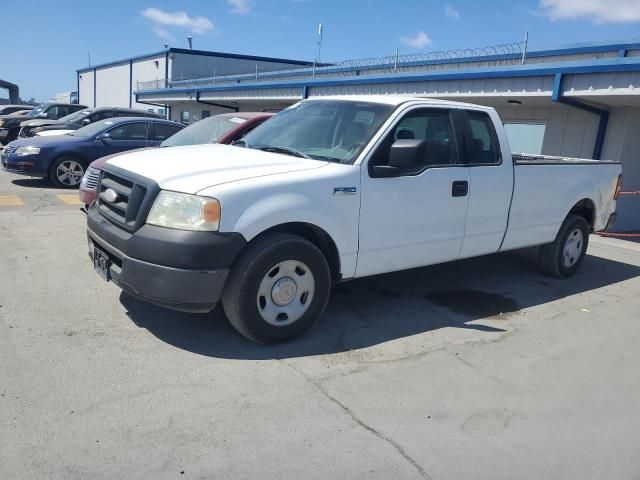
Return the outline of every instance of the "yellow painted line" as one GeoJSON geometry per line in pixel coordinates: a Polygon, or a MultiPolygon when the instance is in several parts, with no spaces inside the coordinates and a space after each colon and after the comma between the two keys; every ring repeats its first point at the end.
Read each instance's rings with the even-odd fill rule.
{"type": "Polygon", "coordinates": [[[60,194],[55,196],[62,202],[69,205],[81,205],[82,203],[79,198],[77,194],[73,195],[68,195],[60,194]]]}
{"type": "Polygon", "coordinates": [[[2,196],[0,194],[0,206],[19,206],[24,205],[24,203],[18,196],[14,195],[2,196]]]}

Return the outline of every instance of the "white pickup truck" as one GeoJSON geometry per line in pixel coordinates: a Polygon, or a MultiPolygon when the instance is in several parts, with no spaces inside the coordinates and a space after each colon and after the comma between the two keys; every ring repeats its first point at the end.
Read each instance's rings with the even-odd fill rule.
{"type": "Polygon", "coordinates": [[[184,311],[207,312],[221,302],[228,319],[239,332],[258,343],[285,341],[308,330],[323,313],[334,282],[538,245],[543,272],[559,277],[570,276],[578,269],[587,249],[589,232],[605,229],[614,219],[621,174],[619,162],[512,154],[501,121],[493,108],[444,101],[391,96],[360,96],[310,99],[297,103],[254,130],[234,146],[203,145],[130,152],[107,162],[98,187],[99,196],[88,210],[88,240],[93,266],[104,279],[113,281],[123,290],[150,303],[184,311]]]}

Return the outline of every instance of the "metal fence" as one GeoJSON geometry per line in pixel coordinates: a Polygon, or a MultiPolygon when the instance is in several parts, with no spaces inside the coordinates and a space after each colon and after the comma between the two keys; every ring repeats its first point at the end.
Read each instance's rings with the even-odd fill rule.
{"type": "Polygon", "coordinates": [[[348,60],[332,63],[292,69],[259,71],[257,67],[250,72],[228,75],[214,75],[207,77],[172,79],[166,83],[164,79],[147,82],[137,82],[138,91],[158,89],[251,83],[275,80],[293,80],[315,78],[348,77],[367,75],[418,72],[488,66],[504,66],[518,64],[524,61],[526,53],[526,42],[511,43],[479,48],[438,51],[425,53],[400,55],[396,50],[396,55],[348,60]]]}

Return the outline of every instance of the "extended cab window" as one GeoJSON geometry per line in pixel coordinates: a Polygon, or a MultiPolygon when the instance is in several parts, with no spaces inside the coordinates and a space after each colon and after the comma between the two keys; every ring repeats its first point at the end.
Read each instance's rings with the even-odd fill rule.
{"type": "Polygon", "coordinates": [[[46,111],[48,120],[49,119],[50,119],[54,120],[60,118],[64,115],[60,115],[59,108],[58,106],[51,106],[53,107],[49,107],[46,111]]]}
{"type": "Polygon", "coordinates": [[[493,124],[488,114],[484,112],[474,111],[466,111],[469,126],[467,146],[468,155],[466,163],[473,164],[496,164],[500,163],[499,145],[493,124]]]}
{"type": "Polygon", "coordinates": [[[91,122],[103,120],[114,117],[114,113],[111,111],[101,111],[93,114],[91,121],[93,121],[91,122]]]}
{"type": "Polygon", "coordinates": [[[450,165],[458,163],[458,149],[450,111],[445,109],[415,109],[406,114],[394,127],[376,151],[370,165],[388,165],[392,145],[396,142],[407,140],[422,142],[420,153],[411,164],[403,167],[400,173],[404,175],[410,175],[419,173],[429,166],[450,165]]]}
{"type": "Polygon", "coordinates": [[[147,124],[142,122],[137,123],[130,123],[118,126],[114,128],[109,131],[112,140],[146,140],[146,132],[147,124]]]}

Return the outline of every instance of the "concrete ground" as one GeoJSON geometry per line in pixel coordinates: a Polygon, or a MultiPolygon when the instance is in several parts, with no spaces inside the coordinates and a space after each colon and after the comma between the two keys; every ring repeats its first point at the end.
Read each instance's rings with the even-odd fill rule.
{"type": "Polygon", "coordinates": [[[593,237],[583,268],[574,278],[562,281],[541,276],[527,254],[510,253],[350,282],[336,288],[324,318],[305,338],[277,347],[254,346],[234,332],[219,311],[209,315],[180,314],[149,306],[128,297],[94,273],[87,258],[83,216],[72,202],[74,192],[49,189],[43,182],[0,173],[0,479],[81,479],[148,478],[247,479],[640,479],[640,244],[593,237]]]}

